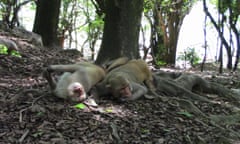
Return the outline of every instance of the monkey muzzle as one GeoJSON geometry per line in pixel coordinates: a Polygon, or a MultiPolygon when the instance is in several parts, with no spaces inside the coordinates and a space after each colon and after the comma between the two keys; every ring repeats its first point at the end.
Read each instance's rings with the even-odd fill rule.
{"type": "Polygon", "coordinates": [[[75,94],[79,94],[81,96],[83,93],[82,89],[80,87],[76,87],[76,89],[75,87],[73,91],[75,94]]]}
{"type": "Polygon", "coordinates": [[[74,83],[70,85],[68,89],[69,94],[70,98],[72,101],[76,101],[78,102],[83,101],[86,97],[86,96],[83,86],[79,83],[74,83]]]}

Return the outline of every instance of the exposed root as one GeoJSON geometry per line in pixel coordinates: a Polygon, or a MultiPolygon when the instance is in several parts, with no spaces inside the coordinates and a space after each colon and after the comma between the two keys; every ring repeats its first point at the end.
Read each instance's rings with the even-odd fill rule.
{"type": "MultiPolygon", "coordinates": [[[[232,139],[240,139],[240,134],[232,129],[229,125],[239,124],[240,120],[240,114],[226,115],[208,115],[204,113],[201,109],[196,106],[194,102],[198,101],[199,102],[209,103],[209,107],[214,106],[216,102],[194,92],[196,91],[199,93],[207,93],[214,94],[218,95],[220,99],[225,99],[231,102],[236,105],[231,105],[227,103],[222,103],[218,102],[217,104],[221,105],[221,107],[229,109],[233,112],[239,112],[239,103],[240,97],[238,93],[235,93],[231,90],[219,84],[207,81],[199,76],[190,74],[168,73],[162,72],[160,73],[156,73],[154,77],[156,81],[157,93],[163,93],[167,95],[167,101],[170,105],[179,107],[190,113],[195,115],[200,122],[206,126],[211,125],[218,129],[218,130],[222,135],[226,135],[226,137],[222,137],[221,142],[232,143],[232,139]]],[[[205,140],[200,138],[203,143],[205,140]]],[[[165,98],[161,98],[162,101],[165,98]]]]}

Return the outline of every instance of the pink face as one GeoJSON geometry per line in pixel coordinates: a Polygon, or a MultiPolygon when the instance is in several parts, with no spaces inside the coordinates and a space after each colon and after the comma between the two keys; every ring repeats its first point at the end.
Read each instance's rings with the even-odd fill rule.
{"type": "Polygon", "coordinates": [[[73,101],[79,102],[83,101],[86,97],[86,94],[83,86],[79,83],[75,82],[75,83],[70,84],[68,88],[68,92],[69,98],[73,101]]]}
{"type": "Polygon", "coordinates": [[[130,89],[129,85],[122,88],[118,89],[113,89],[111,90],[114,97],[118,99],[127,99],[131,97],[132,95],[132,93],[130,89]]]}
{"type": "Polygon", "coordinates": [[[124,97],[128,97],[132,96],[132,93],[129,86],[125,86],[127,87],[122,88],[119,90],[120,96],[124,97]]]}

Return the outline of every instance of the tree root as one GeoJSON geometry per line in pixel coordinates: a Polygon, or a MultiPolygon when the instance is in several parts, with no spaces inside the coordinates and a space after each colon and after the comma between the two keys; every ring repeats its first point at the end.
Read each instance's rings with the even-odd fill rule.
{"type": "Polygon", "coordinates": [[[160,93],[164,93],[170,96],[179,97],[185,97],[186,99],[190,99],[200,101],[212,103],[211,102],[209,99],[202,96],[194,93],[190,91],[183,87],[182,87],[172,80],[167,80],[163,78],[159,77],[154,77],[156,78],[158,82],[157,87],[157,92],[160,93]]]}
{"type": "Polygon", "coordinates": [[[192,114],[200,116],[206,118],[208,117],[208,116],[204,114],[201,110],[194,105],[191,101],[183,99],[176,98],[172,98],[172,100],[174,100],[178,102],[180,107],[191,113],[194,113],[192,114]]]}
{"type": "Polygon", "coordinates": [[[193,91],[197,91],[201,93],[203,92],[205,93],[216,94],[222,97],[232,101],[237,104],[239,104],[240,98],[240,94],[236,93],[235,93],[231,90],[219,84],[211,82],[209,82],[199,76],[191,74],[185,74],[173,73],[161,72],[160,74],[156,73],[154,76],[156,83],[158,92],[162,92],[171,95],[179,97],[179,96],[183,97],[187,97],[189,99],[208,102],[212,101],[208,99],[207,98],[192,92],[193,91]]]}
{"type": "Polygon", "coordinates": [[[235,124],[240,122],[240,114],[235,114],[231,115],[212,115],[211,114],[210,119],[217,123],[225,124],[228,125],[235,124]]]}
{"type": "MultiPolygon", "coordinates": [[[[155,73],[154,77],[158,95],[159,94],[163,94],[167,95],[165,99],[170,105],[178,106],[190,113],[195,115],[198,119],[203,125],[207,126],[211,125],[218,129],[220,134],[227,137],[221,137],[224,142],[229,143],[233,142],[231,138],[236,139],[240,139],[240,134],[232,129],[229,125],[239,124],[240,120],[240,114],[226,115],[207,115],[203,112],[196,106],[195,106],[193,102],[196,101],[204,102],[212,104],[216,104],[216,102],[205,97],[201,95],[194,93],[196,91],[200,93],[205,93],[216,94],[222,98],[224,98],[229,101],[236,105],[235,106],[228,103],[219,103],[222,107],[227,108],[231,110],[231,112],[239,112],[240,108],[238,107],[239,105],[240,95],[225,87],[219,84],[210,82],[204,79],[199,76],[191,74],[167,73],[162,72],[160,73],[155,73]]],[[[162,101],[164,98],[161,97],[162,101]]]]}

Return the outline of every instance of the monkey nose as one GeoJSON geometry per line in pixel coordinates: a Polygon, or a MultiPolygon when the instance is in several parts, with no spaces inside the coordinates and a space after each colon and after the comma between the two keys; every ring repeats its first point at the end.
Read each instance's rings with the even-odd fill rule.
{"type": "Polygon", "coordinates": [[[82,92],[81,88],[75,88],[74,91],[74,93],[78,93],[81,94],[82,92]]]}

